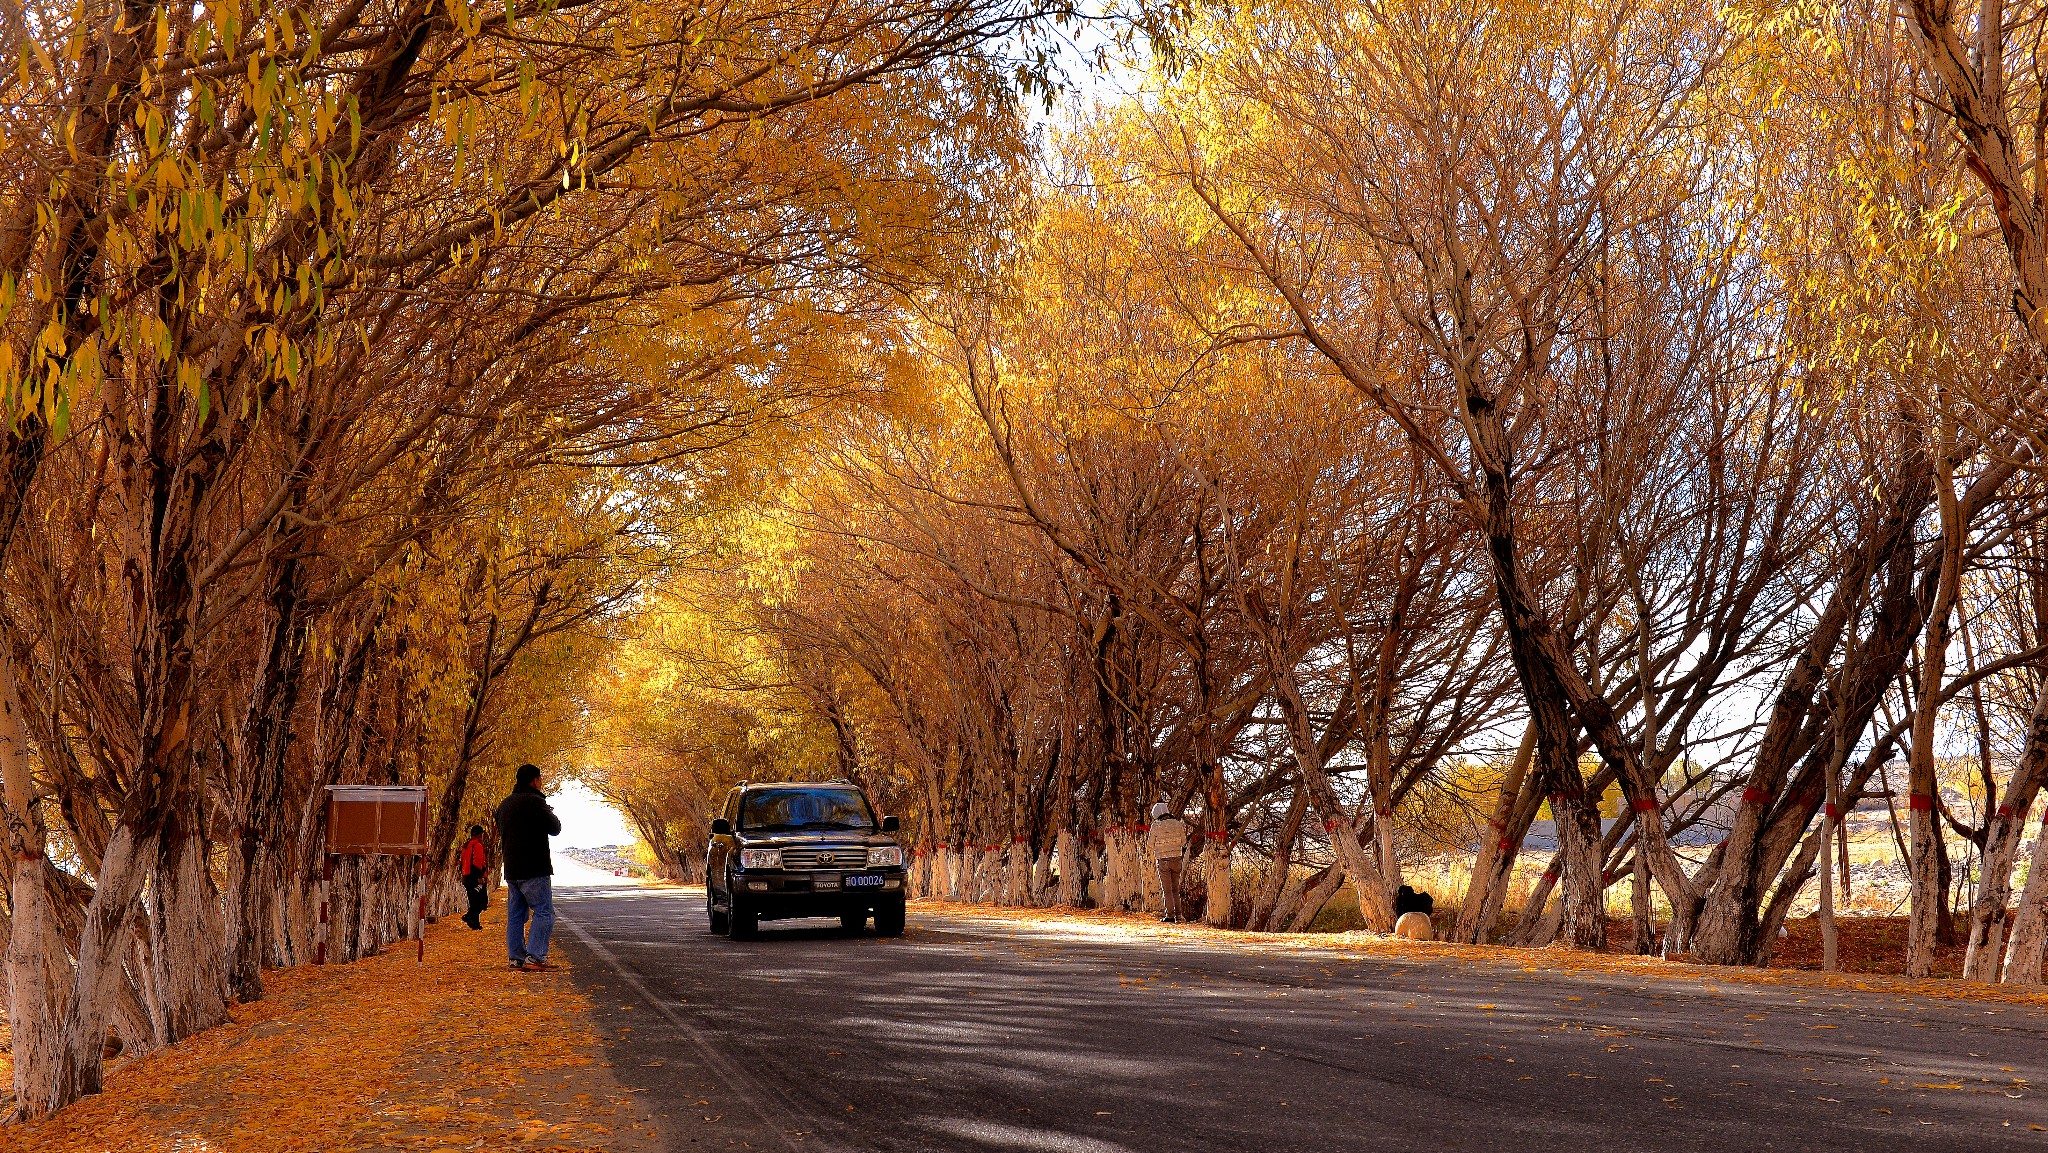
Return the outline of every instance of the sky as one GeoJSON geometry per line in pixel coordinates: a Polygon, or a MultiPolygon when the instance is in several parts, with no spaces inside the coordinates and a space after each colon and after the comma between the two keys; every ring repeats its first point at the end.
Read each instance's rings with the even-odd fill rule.
{"type": "Polygon", "coordinates": [[[553,842],[555,848],[595,847],[633,843],[636,838],[622,815],[579,781],[568,781],[552,792],[551,805],[563,824],[562,833],[553,842]]]}

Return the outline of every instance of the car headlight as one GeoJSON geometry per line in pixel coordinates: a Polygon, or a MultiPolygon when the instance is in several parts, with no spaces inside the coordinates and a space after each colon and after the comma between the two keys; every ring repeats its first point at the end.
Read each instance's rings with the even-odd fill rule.
{"type": "Polygon", "coordinates": [[[779,868],[781,864],[781,849],[742,849],[740,856],[742,869],[766,869],[779,868]]]}
{"type": "Polygon", "coordinates": [[[903,862],[903,854],[901,846],[869,847],[867,863],[869,867],[892,866],[901,866],[903,862]]]}

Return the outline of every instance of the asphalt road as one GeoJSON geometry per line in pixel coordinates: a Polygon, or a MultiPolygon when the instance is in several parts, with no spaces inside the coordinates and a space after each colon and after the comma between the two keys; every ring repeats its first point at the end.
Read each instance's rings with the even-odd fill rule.
{"type": "Polygon", "coordinates": [[[561,893],[562,943],[577,982],[592,993],[620,1081],[643,1094],[671,1149],[1149,1151],[1518,1150],[2048,1150],[2048,1013],[2020,1006],[1781,986],[1574,974],[1428,957],[1391,960],[1305,947],[1254,947],[1184,937],[1134,940],[1099,923],[1003,921],[913,909],[906,939],[847,938],[827,921],[769,922],[760,940],[737,944],[705,932],[700,891],[594,887],[561,893]]]}

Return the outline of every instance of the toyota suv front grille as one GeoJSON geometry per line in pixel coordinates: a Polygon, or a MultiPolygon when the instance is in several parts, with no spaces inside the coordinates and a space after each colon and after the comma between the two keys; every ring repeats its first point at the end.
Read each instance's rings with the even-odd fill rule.
{"type": "Polygon", "coordinates": [[[864,869],[867,863],[867,849],[862,846],[826,846],[819,847],[785,848],[781,851],[782,867],[787,870],[864,869]]]}

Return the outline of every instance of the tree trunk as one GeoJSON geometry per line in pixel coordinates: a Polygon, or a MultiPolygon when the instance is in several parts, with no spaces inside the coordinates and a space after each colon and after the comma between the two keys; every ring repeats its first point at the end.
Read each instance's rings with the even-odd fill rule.
{"type": "Polygon", "coordinates": [[[145,877],[144,861],[156,855],[155,835],[138,835],[134,825],[118,824],[102,861],[91,903],[87,906],[74,954],[75,962],[61,1026],[47,1065],[32,1072],[25,1085],[19,1073],[17,1109],[26,1118],[42,1117],[102,1088],[104,1044],[113,1007],[126,976],[124,960],[131,938],[128,930],[145,877]]]}
{"type": "Polygon", "coordinates": [[[2041,985],[2044,947],[2048,947],[2048,811],[2044,811],[2032,852],[2027,877],[2015,915],[2002,973],[2003,983],[2019,985],[2041,985]]]}
{"type": "Polygon", "coordinates": [[[1007,870],[1003,898],[1003,904],[1022,908],[1031,904],[1031,855],[1029,846],[1022,837],[1013,839],[1007,854],[1007,870]]]}
{"type": "Polygon", "coordinates": [[[1819,858],[1819,869],[1821,880],[1818,916],[1823,945],[1822,967],[1826,971],[1835,971],[1838,967],[1838,935],[1834,906],[1834,875],[1832,857],[1832,849],[1836,835],[1836,805],[1830,800],[1823,820],[1819,858]]]}
{"type": "Polygon", "coordinates": [[[61,1030],[68,1003],[70,961],[59,924],[45,828],[38,810],[42,797],[35,786],[11,654],[0,645],[0,771],[9,871],[7,891],[11,908],[6,941],[7,1020],[11,1030],[13,1087],[23,1115],[37,1116],[56,1108],[54,1086],[48,1083],[62,1055],[61,1030]]]}
{"type": "Polygon", "coordinates": [[[1971,911],[1969,938],[1962,975],[1968,980],[1995,981],[2012,897],[2012,875],[2027,817],[2048,769],[2048,677],[2044,677],[2030,716],[2023,754],[2007,785],[2006,796],[1987,823],[1980,884],[1971,911]]]}
{"type": "Polygon", "coordinates": [[[1058,900],[1061,905],[1077,908],[1082,907],[1086,901],[1086,873],[1080,839],[1072,829],[1062,828],[1057,835],[1055,851],[1060,864],[1058,876],[1058,900]]]}
{"type": "Polygon", "coordinates": [[[1104,895],[1104,906],[1116,910],[1135,911],[1143,908],[1149,887],[1143,869],[1142,837],[1131,827],[1117,826],[1109,831],[1107,850],[1107,882],[1104,895]]]}
{"type": "Polygon", "coordinates": [[[1940,439],[1935,490],[1941,528],[1941,562],[1935,599],[1927,624],[1918,679],[1909,758],[1909,924],[1905,968],[1907,977],[1926,977],[1931,973],[1941,910],[1948,905],[1937,815],[1936,724],[1940,709],[1953,614],[1962,575],[1963,530],[1953,477],[1953,429],[1945,412],[1937,417],[1940,439]]]}
{"type": "Polygon", "coordinates": [[[1344,869],[1332,866],[1305,883],[1298,899],[1298,903],[1293,904],[1286,922],[1288,932],[1305,932],[1345,881],[1344,869]]]}
{"type": "Polygon", "coordinates": [[[1321,749],[1312,730],[1309,713],[1290,666],[1275,666],[1274,689],[1282,710],[1301,782],[1328,836],[1342,872],[1351,881],[1363,920],[1377,932],[1391,932],[1394,925],[1393,899],[1395,894],[1375,859],[1377,854],[1362,846],[1352,822],[1324,768],[1321,749]]]}
{"type": "Polygon", "coordinates": [[[1632,854],[1631,884],[1630,889],[1633,936],[1633,953],[1646,956],[1655,952],[1654,929],[1650,899],[1650,879],[1647,857],[1639,840],[1632,854]]]}
{"type": "Polygon", "coordinates": [[[248,1002],[262,998],[265,931],[272,916],[268,901],[275,891],[276,845],[284,836],[283,812],[286,766],[291,734],[290,718],[296,709],[307,621],[299,606],[300,564],[289,556],[276,564],[269,601],[270,617],[263,652],[242,733],[241,756],[248,775],[248,794],[242,802],[229,900],[229,986],[237,1001],[248,1002]]]}
{"type": "Polygon", "coordinates": [[[1574,764],[1568,773],[1554,772],[1551,777],[1561,787],[1549,797],[1559,842],[1560,882],[1563,892],[1563,917],[1561,929],[1565,943],[1578,950],[1599,951],[1605,947],[1605,881],[1598,812],[1585,793],[1583,779],[1574,764]]]}
{"type": "Polygon", "coordinates": [[[173,1044],[226,1021],[228,1000],[225,961],[231,952],[224,939],[219,893],[206,866],[207,846],[199,830],[197,797],[192,798],[185,803],[185,812],[159,839],[156,865],[149,879],[146,903],[153,932],[150,953],[153,981],[161,1006],[157,1032],[164,1044],[173,1044]]]}
{"type": "MultiPolygon", "coordinates": [[[[1516,829],[1515,815],[1522,800],[1535,743],[1534,727],[1526,727],[1485,828],[1481,828],[1475,862],[1449,940],[1461,943],[1484,943],[1499,909],[1527,823],[1524,819],[1516,829]]],[[[1537,806],[1530,804],[1527,809],[1532,818],[1537,806]]]]}
{"type": "Polygon", "coordinates": [[[1231,850],[1227,831],[1221,834],[1211,830],[1207,837],[1208,843],[1203,852],[1205,893],[1205,910],[1204,923],[1214,927],[1231,928],[1234,908],[1231,850]]]}
{"type": "Polygon", "coordinates": [[[1248,917],[1246,928],[1255,931],[1263,931],[1268,927],[1277,904],[1286,889],[1291,867],[1293,844],[1299,834],[1307,803],[1306,789],[1296,787],[1293,792],[1280,835],[1276,840],[1264,883],[1248,917]]]}

